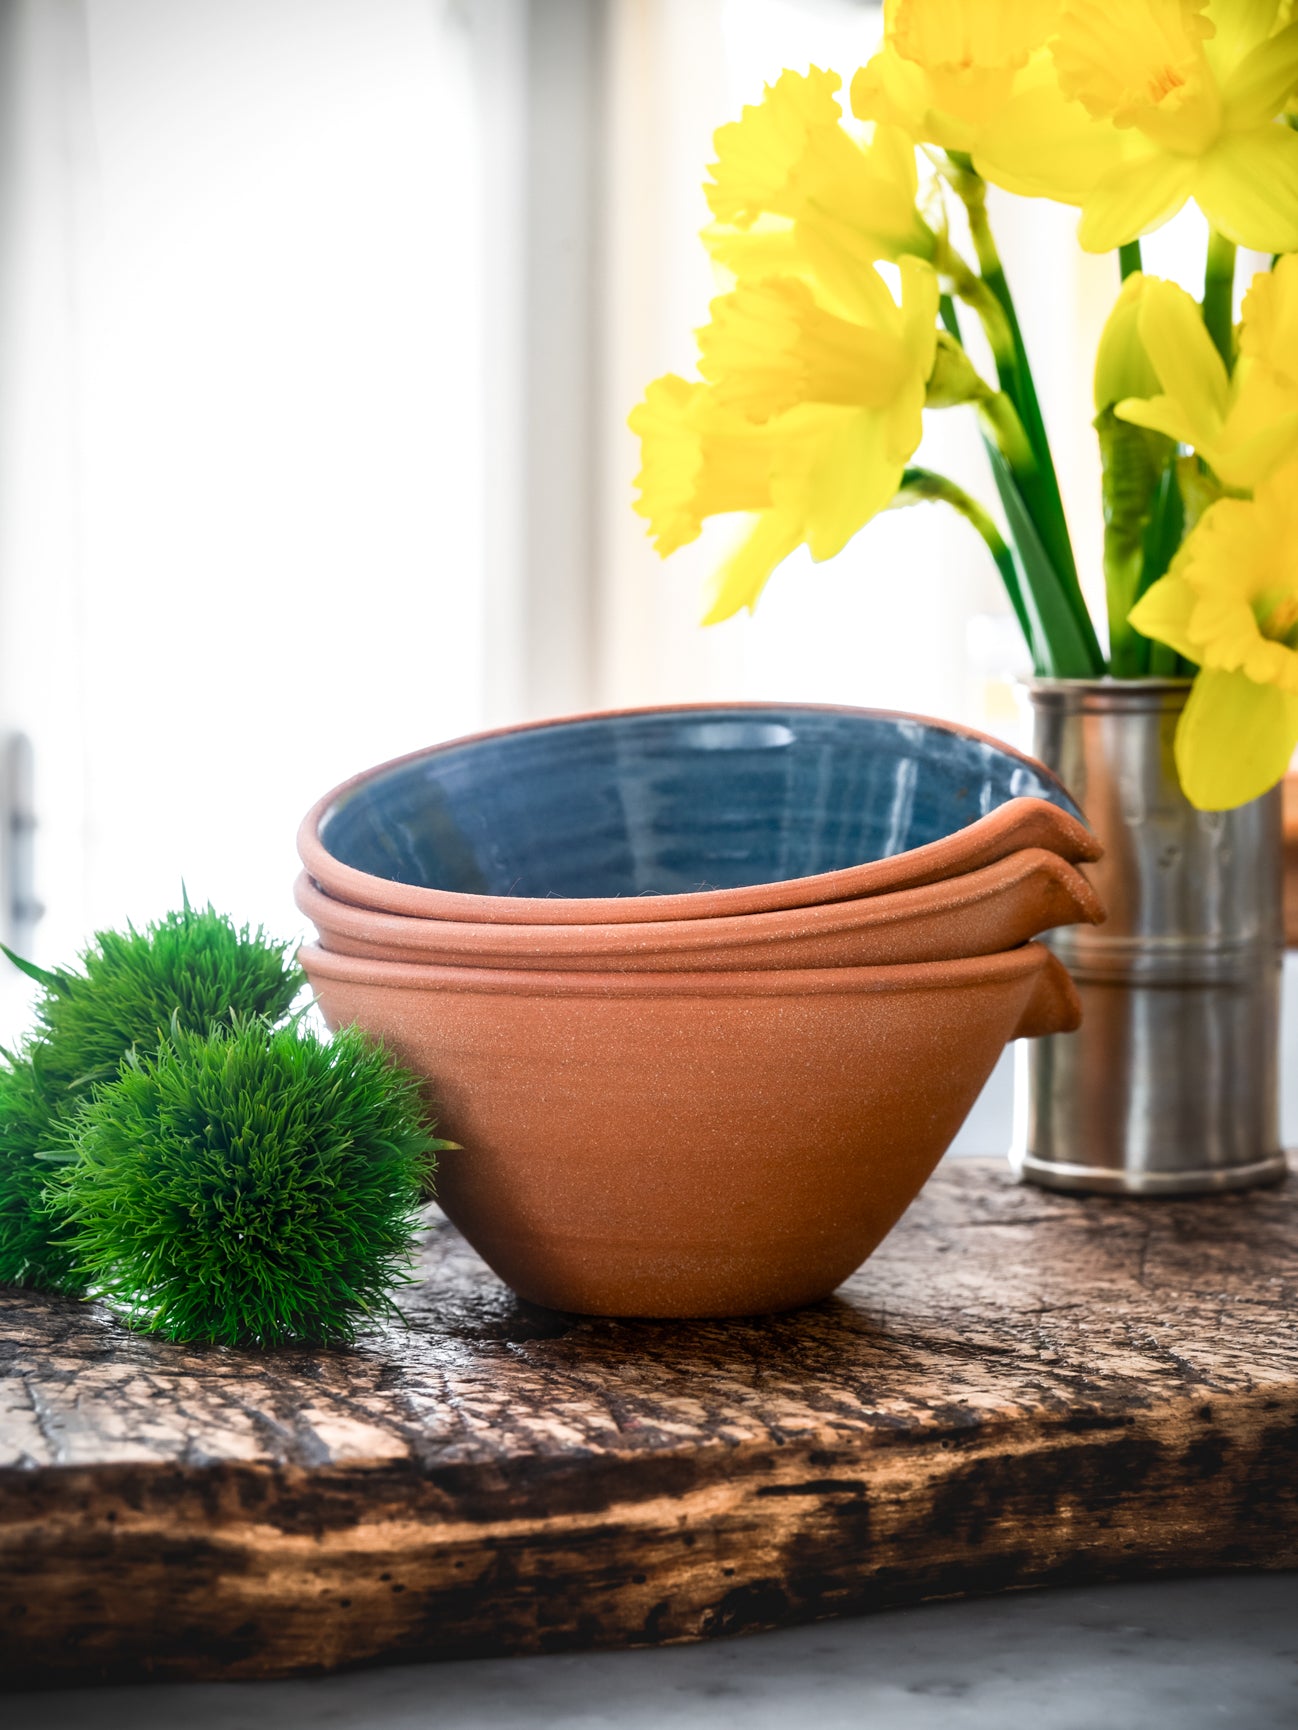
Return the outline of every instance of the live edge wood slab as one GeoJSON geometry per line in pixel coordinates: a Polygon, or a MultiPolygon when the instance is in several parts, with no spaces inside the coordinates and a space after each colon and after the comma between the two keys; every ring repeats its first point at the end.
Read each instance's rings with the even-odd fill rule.
{"type": "Polygon", "coordinates": [[[1223,1200],[1165,1203],[1072,1199],[1014,1186],[996,1161],[958,1161],[942,1169],[889,1240],[833,1300],[796,1314],[745,1322],[662,1324],[582,1320],[520,1306],[444,1223],[429,1234],[420,1283],[404,1296],[405,1320],[348,1351],[256,1354],[172,1347],[126,1334],[101,1307],[11,1291],[0,1295],[6,1371],[0,1420],[0,1661],[8,1685],[102,1678],[266,1677],[378,1661],[686,1640],[930,1597],[1165,1570],[1298,1566],[1298,1184],[1223,1200]]]}

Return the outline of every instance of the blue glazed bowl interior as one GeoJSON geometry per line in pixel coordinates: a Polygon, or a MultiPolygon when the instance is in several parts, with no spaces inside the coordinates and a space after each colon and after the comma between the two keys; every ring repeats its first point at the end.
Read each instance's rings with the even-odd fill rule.
{"type": "Polygon", "coordinates": [[[375,776],[334,803],[319,826],[322,845],[340,863],[388,881],[455,892],[497,896],[597,898],[687,893],[776,882],[845,868],[907,851],[954,833],[1016,796],[1037,796],[1081,817],[1063,788],[1046,774],[998,746],[908,716],[776,706],[621,714],[544,726],[439,749],[375,776]]]}

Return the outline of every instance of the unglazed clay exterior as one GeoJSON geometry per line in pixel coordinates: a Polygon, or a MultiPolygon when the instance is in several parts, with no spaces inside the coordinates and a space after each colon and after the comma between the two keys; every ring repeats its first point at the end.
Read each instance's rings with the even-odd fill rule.
{"type": "Polygon", "coordinates": [[[1100,922],[1104,915],[1098,896],[1077,868],[1046,848],[1028,848],[979,869],[932,885],[817,906],[722,918],[616,924],[534,926],[426,919],[373,912],[331,899],[303,872],[294,887],[297,906],[315,925],[322,947],[335,953],[452,966],[499,966],[543,970],[654,971],[884,965],[952,959],[1009,950],[1059,925],[1100,922]]]}
{"type": "Polygon", "coordinates": [[[622,974],[455,968],[375,961],[304,947],[300,958],[330,1026],[357,1023],[424,1078],[443,1134],[463,1145],[441,1156],[437,1199],[476,1250],[525,1299],[563,1311],[626,1316],[725,1316],[782,1310],[824,1298],[870,1254],[913,1199],[960,1126],[1007,1040],[1076,1026],[1078,1001],[1065,971],[1041,945],[985,957],[905,966],[622,974]]]}
{"type": "Polygon", "coordinates": [[[927,884],[980,868],[1022,848],[1043,847],[1074,863],[1098,856],[1098,848],[1062,785],[1042,765],[968,729],[919,717],[808,705],[730,705],[620,711],[505,729],[412,754],[353,778],[318,802],[300,826],[299,850],[309,876],[334,899],[380,912],[420,918],[533,925],[619,923],[722,917],[814,905],[927,884]]]}

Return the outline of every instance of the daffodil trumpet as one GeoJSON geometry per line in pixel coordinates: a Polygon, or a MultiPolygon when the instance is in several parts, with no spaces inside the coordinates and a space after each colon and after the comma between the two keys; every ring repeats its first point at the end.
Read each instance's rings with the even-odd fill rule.
{"type": "Polygon", "coordinates": [[[716,137],[704,240],[723,284],[699,337],[698,376],[656,379],[630,419],[643,448],[637,506],[663,556],[696,537],[711,516],[733,516],[742,528],[707,593],[707,623],[753,608],[771,576],[799,549],[828,560],[883,509],[925,502],[947,505],[973,527],[999,571],[1038,675],[1055,678],[1193,676],[1175,751],[1186,794],[1205,809],[1251,800],[1282,774],[1298,738],[1298,551],[1298,354],[1298,20],[1291,0],[936,0],[885,0],[882,48],[850,81],[851,113],[844,114],[837,73],[786,71],[716,137]],[[987,187],[1076,207],[1082,248],[1117,252],[1116,296],[1096,353],[1094,423],[1101,455],[1106,647],[1084,597],[1026,344],[988,213],[987,187]],[[967,491],[916,460],[927,415],[972,407],[980,426],[1003,523],[967,491]],[[1144,273],[1140,241],[1191,201],[1209,221],[1201,298],[1144,273]],[[994,380],[982,379],[963,344],[958,306],[977,319],[992,355],[994,380]],[[1255,276],[1234,318],[1238,248],[1274,253],[1272,269],[1255,276]],[[952,238],[953,214],[967,226],[971,259],[952,238]]]}

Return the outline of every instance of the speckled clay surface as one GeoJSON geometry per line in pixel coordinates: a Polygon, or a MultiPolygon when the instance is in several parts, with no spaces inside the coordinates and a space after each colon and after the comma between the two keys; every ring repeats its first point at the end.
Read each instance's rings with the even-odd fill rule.
{"type": "Polygon", "coordinates": [[[811,907],[710,919],[617,924],[532,926],[411,918],[356,908],[328,897],[303,872],[294,887],[297,906],[315,925],[322,947],[335,953],[438,965],[501,966],[533,969],[647,971],[884,965],[959,958],[1008,950],[1063,924],[1101,922],[1104,910],[1094,890],[1077,869],[1050,851],[1025,849],[977,871],[918,888],[811,907]]]}
{"type": "Polygon", "coordinates": [[[913,716],[799,705],[706,705],[617,712],[501,730],[419,752],[356,776],[318,802],[301,825],[298,848],[310,876],[336,900],[407,916],[530,924],[621,922],[712,917],[810,905],[933,882],[1037,845],[1074,862],[1097,856],[1097,846],[1062,786],[1042,765],[970,730],[913,716]]]}
{"type": "Polygon", "coordinates": [[[649,974],[556,973],[437,967],[369,961],[304,947],[300,958],[331,1026],[357,1022],[425,1078],[444,1133],[464,1146],[442,1156],[437,1196],[450,1217],[494,1270],[524,1298],[551,1308],[607,1315],[698,1316],[760,1313],[824,1298],[868,1256],[913,1199],[955,1134],[1007,1040],[1075,1026],[1078,1001],[1067,974],[1041,945],[982,958],[898,967],[649,974]]]}

